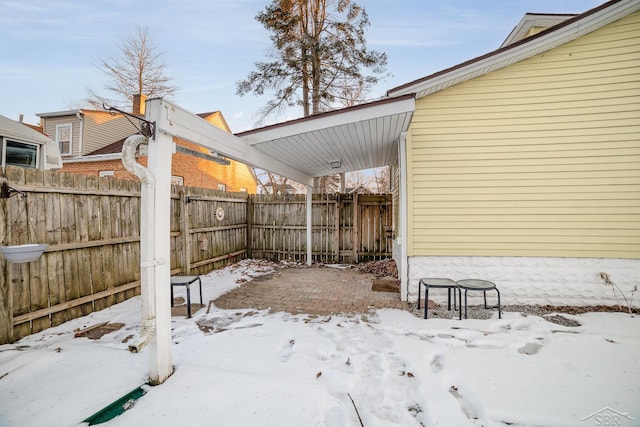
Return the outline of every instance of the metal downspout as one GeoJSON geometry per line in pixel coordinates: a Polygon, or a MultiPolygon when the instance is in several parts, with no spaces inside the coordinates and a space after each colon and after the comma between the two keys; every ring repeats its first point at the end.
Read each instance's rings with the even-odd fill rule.
{"type": "Polygon", "coordinates": [[[141,135],[132,135],[125,140],[122,150],[122,162],[126,170],[137,176],[141,182],[140,246],[141,284],[142,314],[141,335],[138,342],[129,346],[130,351],[136,353],[142,350],[151,340],[155,333],[155,289],[153,285],[155,281],[155,263],[153,257],[153,218],[149,213],[153,205],[155,181],[151,171],[137,162],[135,158],[136,150],[139,145],[148,143],[148,138],[141,135]]]}
{"type": "Polygon", "coordinates": [[[400,137],[399,146],[400,182],[399,192],[400,224],[400,239],[399,237],[400,251],[399,275],[401,282],[401,301],[409,301],[408,242],[409,242],[408,229],[408,185],[407,142],[407,132],[402,132],[400,137]]]}

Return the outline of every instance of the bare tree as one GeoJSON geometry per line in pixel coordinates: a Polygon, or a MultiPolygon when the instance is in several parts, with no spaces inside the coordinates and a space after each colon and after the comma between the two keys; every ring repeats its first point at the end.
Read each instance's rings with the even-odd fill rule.
{"type": "Polygon", "coordinates": [[[166,66],[162,61],[162,55],[152,41],[146,28],[138,27],[135,31],[130,33],[124,38],[119,46],[119,55],[100,60],[98,68],[111,79],[103,88],[113,96],[109,97],[97,93],[90,88],[87,102],[97,108],[101,108],[105,105],[113,106],[123,109],[131,109],[133,95],[141,94],[150,97],[162,97],[169,98],[177,91],[177,87],[169,83],[173,80],[165,75],[166,66]]]}
{"type": "Polygon", "coordinates": [[[305,193],[305,185],[292,181],[287,178],[254,167],[252,169],[259,188],[259,193],[267,194],[280,195],[292,193],[305,193]]]}
{"type": "Polygon", "coordinates": [[[361,188],[365,188],[375,193],[375,189],[373,187],[373,177],[364,173],[363,171],[355,171],[347,174],[346,179],[348,187],[355,189],[361,188]]]}
{"type": "Polygon", "coordinates": [[[391,189],[391,166],[384,166],[373,169],[375,177],[375,181],[377,188],[377,193],[381,193],[380,194],[389,192],[391,189]]]}

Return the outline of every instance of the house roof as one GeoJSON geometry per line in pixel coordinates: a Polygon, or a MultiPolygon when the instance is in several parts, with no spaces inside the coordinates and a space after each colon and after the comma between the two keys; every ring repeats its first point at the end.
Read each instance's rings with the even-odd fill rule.
{"type": "Polygon", "coordinates": [[[519,41],[545,29],[547,29],[559,24],[573,17],[577,16],[577,14],[559,14],[537,13],[526,13],[519,23],[514,28],[505,40],[500,47],[505,47],[519,41]]]}
{"type": "Polygon", "coordinates": [[[44,144],[53,142],[52,140],[42,133],[37,131],[30,126],[13,120],[7,117],[0,115],[0,135],[5,137],[12,138],[22,141],[44,144]]]}
{"type": "Polygon", "coordinates": [[[290,165],[307,175],[313,177],[365,169],[394,164],[397,159],[397,143],[402,132],[407,132],[415,107],[415,100],[412,93],[397,97],[387,98],[369,103],[307,117],[243,132],[236,135],[259,151],[290,165]]]}
{"type": "Polygon", "coordinates": [[[387,96],[395,96],[407,93],[416,93],[417,99],[463,82],[495,71],[565,44],[639,10],[640,4],[639,0],[612,0],[566,20],[548,29],[478,57],[449,68],[391,89],[387,92],[387,96]]]}
{"type": "Polygon", "coordinates": [[[122,153],[122,148],[124,143],[127,138],[122,138],[122,139],[87,154],[84,156],[91,156],[100,155],[111,154],[122,153]]]}

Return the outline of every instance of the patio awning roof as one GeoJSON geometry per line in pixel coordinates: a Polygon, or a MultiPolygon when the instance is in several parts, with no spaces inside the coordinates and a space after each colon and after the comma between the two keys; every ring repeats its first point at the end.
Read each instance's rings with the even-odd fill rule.
{"type": "MultiPolygon", "coordinates": [[[[397,143],[402,133],[407,131],[415,108],[415,98],[412,93],[397,97],[387,98],[377,101],[242,132],[235,135],[256,149],[271,158],[276,158],[309,176],[317,177],[342,172],[348,172],[395,164],[398,156],[397,143]]],[[[274,174],[280,172],[273,169],[274,174]]]]}

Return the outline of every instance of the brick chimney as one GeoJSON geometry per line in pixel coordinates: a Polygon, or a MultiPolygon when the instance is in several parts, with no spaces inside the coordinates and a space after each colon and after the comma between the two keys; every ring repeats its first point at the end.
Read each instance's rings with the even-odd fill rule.
{"type": "Polygon", "coordinates": [[[137,114],[144,115],[145,113],[145,103],[147,98],[145,95],[141,94],[137,94],[133,96],[133,101],[132,112],[133,114],[137,114]]]}

